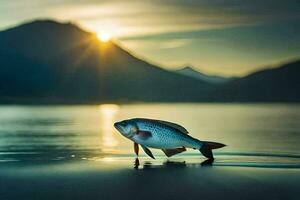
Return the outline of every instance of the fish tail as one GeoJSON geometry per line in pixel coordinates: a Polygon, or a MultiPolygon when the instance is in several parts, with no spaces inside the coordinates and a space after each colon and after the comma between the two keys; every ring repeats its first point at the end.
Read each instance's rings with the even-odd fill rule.
{"type": "Polygon", "coordinates": [[[212,151],[212,149],[216,149],[221,148],[227,145],[224,144],[215,142],[204,141],[200,141],[202,142],[201,148],[199,150],[203,155],[209,159],[214,159],[212,151]]]}

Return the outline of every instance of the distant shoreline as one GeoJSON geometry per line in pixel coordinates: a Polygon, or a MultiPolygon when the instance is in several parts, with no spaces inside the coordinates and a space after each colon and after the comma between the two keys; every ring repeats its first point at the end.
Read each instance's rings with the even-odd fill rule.
{"type": "Polygon", "coordinates": [[[276,105],[296,105],[300,104],[300,101],[283,102],[277,101],[269,101],[265,102],[261,101],[253,102],[211,102],[190,102],[192,101],[186,102],[162,102],[164,101],[158,102],[139,102],[141,101],[133,102],[121,102],[115,101],[117,102],[111,101],[113,102],[75,102],[71,103],[63,102],[65,103],[57,102],[25,102],[27,103],[21,102],[20,103],[16,102],[11,103],[5,102],[0,102],[0,106],[8,105],[12,105],[12,106],[16,105],[25,106],[53,106],[66,106],[71,105],[69,106],[94,105],[110,104],[123,105],[143,105],[164,104],[162,105],[168,104],[172,104],[170,105],[177,104],[189,104],[187,105],[196,104],[210,104],[215,105],[220,104],[224,105],[225,104],[231,105],[230,104],[253,105],[265,104],[276,105]]]}

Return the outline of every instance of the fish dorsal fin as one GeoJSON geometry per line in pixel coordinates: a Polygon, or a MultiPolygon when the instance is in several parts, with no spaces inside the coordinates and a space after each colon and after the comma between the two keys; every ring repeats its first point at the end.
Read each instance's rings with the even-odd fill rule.
{"type": "Polygon", "coordinates": [[[189,132],[182,126],[178,124],[166,121],[160,120],[154,120],[160,123],[164,124],[173,128],[185,134],[189,134],[189,132]]]}
{"type": "Polygon", "coordinates": [[[166,155],[167,157],[171,157],[172,156],[183,152],[187,150],[186,149],[185,147],[180,147],[182,148],[170,149],[162,149],[162,150],[166,155]]]}
{"type": "Polygon", "coordinates": [[[182,126],[178,124],[171,122],[160,120],[153,119],[141,118],[135,118],[131,120],[138,120],[154,122],[162,124],[166,126],[172,127],[173,128],[184,134],[189,134],[189,132],[182,126]]]}

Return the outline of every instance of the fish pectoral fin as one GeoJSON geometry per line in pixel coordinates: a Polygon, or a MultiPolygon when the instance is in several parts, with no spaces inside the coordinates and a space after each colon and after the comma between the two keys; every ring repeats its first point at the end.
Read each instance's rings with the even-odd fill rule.
{"type": "Polygon", "coordinates": [[[155,158],[150,150],[146,147],[142,145],[141,145],[145,153],[152,158],[155,159],[155,158]]]}
{"type": "Polygon", "coordinates": [[[162,149],[162,150],[165,154],[167,157],[171,157],[172,156],[183,152],[187,150],[186,149],[185,147],[180,147],[182,148],[170,149],[162,149]]]}
{"type": "Polygon", "coordinates": [[[138,144],[134,142],[134,151],[137,156],[138,156],[139,152],[139,145],[138,144]]]}
{"type": "Polygon", "coordinates": [[[148,131],[144,131],[140,130],[137,132],[138,137],[144,140],[150,138],[148,137],[152,137],[152,133],[148,131]]]}

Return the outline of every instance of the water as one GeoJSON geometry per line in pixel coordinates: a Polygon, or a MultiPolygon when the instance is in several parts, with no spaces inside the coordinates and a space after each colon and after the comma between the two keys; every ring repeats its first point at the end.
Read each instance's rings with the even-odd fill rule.
{"type": "MultiPolygon", "coordinates": [[[[103,105],[76,106],[0,106],[0,162],[51,162],[62,161],[66,162],[73,161],[107,161],[120,160],[118,163],[127,162],[128,158],[134,159],[132,142],[120,135],[113,127],[113,123],[119,120],[137,117],[156,118],[179,123],[188,129],[192,136],[204,140],[220,142],[229,146],[215,151],[216,159],[215,166],[277,167],[288,168],[300,168],[300,105],[295,104],[162,104],[113,105],[109,104],[103,105]]],[[[191,165],[200,164],[204,159],[198,151],[190,150],[173,158],[177,166],[184,162],[185,165],[191,165]]],[[[153,150],[154,155],[159,159],[152,161],[142,154],[143,159],[148,162],[144,165],[150,164],[154,166],[165,166],[165,163],[174,164],[172,161],[168,162],[162,152],[158,150],[153,150]]]]}

